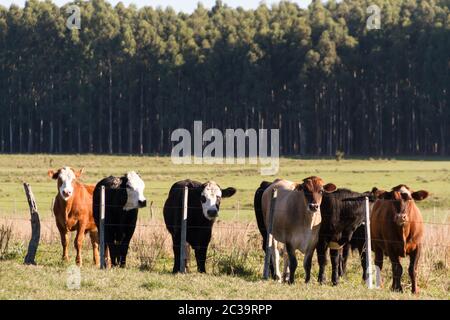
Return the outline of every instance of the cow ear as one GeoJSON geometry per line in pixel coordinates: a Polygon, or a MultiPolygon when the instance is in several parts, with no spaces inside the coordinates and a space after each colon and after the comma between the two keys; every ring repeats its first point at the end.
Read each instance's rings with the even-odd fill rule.
{"type": "Polygon", "coordinates": [[[394,199],[393,195],[394,195],[392,191],[390,192],[384,191],[380,193],[378,193],[377,198],[380,199],[390,200],[394,199]]]}
{"type": "Polygon", "coordinates": [[[78,178],[84,173],[84,168],[79,169],[81,170],[75,172],[75,177],[78,178]]]}
{"type": "Polygon", "coordinates": [[[333,183],[329,183],[324,186],[323,187],[324,191],[328,193],[332,193],[333,192],[337,189],[336,185],[333,184],[333,183]]]}
{"type": "Polygon", "coordinates": [[[374,186],[371,192],[374,196],[374,197],[379,199],[382,198],[383,194],[387,192],[385,190],[381,190],[375,187],[374,186]]]}
{"type": "Polygon", "coordinates": [[[426,199],[429,195],[429,192],[428,192],[424,190],[420,190],[420,191],[413,192],[411,195],[413,199],[418,201],[426,199]]]}
{"type": "Polygon", "coordinates": [[[236,192],[237,191],[236,189],[232,187],[229,187],[220,191],[222,191],[222,198],[225,198],[233,196],[236,192]]]}
{"type": "Polygon", "coordinates": [[[49,170],[48,171],[48,176],[53,179],[57,179],[58,177],[59,171],[49,170]]]}

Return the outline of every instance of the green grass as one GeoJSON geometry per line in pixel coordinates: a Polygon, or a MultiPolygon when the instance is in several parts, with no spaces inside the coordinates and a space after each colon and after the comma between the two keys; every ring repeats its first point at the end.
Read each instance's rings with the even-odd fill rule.
{"type": "MultiPolygon", "coordinates": [[[[21,182],[25,181],[31,184],[42,217],[50,216],[50,207],[56,191],[56,183],[46,175],[49,168],[53,169],[68,165],[74,168],[85,167],[84,182],[94,184],[102,178],[109,175],[120,175],[129,170],[138,170],[146,183],[146,195],[148,200],[153,202],[154,208],[162,208],[170,186],[176,181],[187,178],[203,181],[213,179],[223,187],[234,186],[239,190],[233,198],[224,200],[221,210],[221,219],[249,221],[253,219],[253,195],[261,180],[274,180],[273,176],[260,176],[258,165],[173,165],[169,157],[107,156],[81,155],[0,155],[0,216],[28,217],[28,207],[21,182]]],[[[419,160],[366,160],[354,159],[341,161],[316,159],[293,159],[281,158],[279,173],[275,176],[297,181],[311,175],[318,175],[328,182],[333,182],[339,187],[346,187],[356,191],[370,190],[374,186],[383,189],[388,189],[403,182],[415,190],[426,189],[433,195],[419,206],[425,210],[424,214],[445,215],[450,207],[450,196],[448,190],[450,179],[450,160],[429,161],[419,160]]],[[[141,214],[150,215],[148,209],[141,214]]]]}
{"type": "MultiPolygon", "coordinates": [[[[168,157],[106,156],[82,155],[0,155],[0,225],[8,216],[16,234],[10,251],[0,263],[0,299],[249,299],[450,299],[450,248],[448,227],[436,225],[438,229],[428,229],[429,243],[444,246],[427,248],[421,261],[419,284],[421,291],[419,297],[409,294],[409,281],[405,258],[403,279],[405,294],[390,292],[391,277],[390,264],[386,258],[384,267],[385,289],[369,290],[361,282],[361,269],[356,255],[350,259],[348,274],[336,288],[328,282],[321,286],[317,284],[317,262],[314,256],[311,284],[303,284],[304,274],[301,255],[295,286],[261,280],[263,257],[260,247],[260,237],[254,224],[253,195],[261,180],[272,180],[276,177],[261,176],[257,165],[173,165],[168,157]],[[135,244],[130,252],[129,263],[127,269],[98,270],[91,265],[92,257],[87,245],[83,252],[85,263],[81,270],[82,280],[80,290],[69,290],[66,285],[68,264],[60,261],[61,251],[57,234],[48,230],[54,224],[50,210],[51,200],[56,193],[56,183],[47,176],[47,169],[55,169],[66,165],[86,169],[83,179],[86,183],[94,183],[108,175],[120,175],[129,170],[138,170],[146,183],[146,198],[153,203],[154,221],[160,225],[156,229],[149,228],[139,235],[135,234],[135,244]],[[215,227],[207,261],[207,274],[198,274],[193,263],[190,274],[173,276],[170,272],[173,264],[170,237],[153,265],[143,268],[140,255],[151,255],[151,252],[138,253],[136,243],[146,250],[153,251],[153,245],[168,235],[161,221],[163,204],[170,187],[175,181],[186,178],[204,181],[212,178],[223,187],[233,186],[239,190],[235,196],[222,202],[220,221],[215,227]],[[44,221],[42,232],[49,232],[39,247],[37,259],[38,266],[24,266],[22,262],[25,252],[27,236],[20,235],[20,231],[29,230],[28,209],[22,185],[23,180],[30,183],[36,198],[39,212],[44,221]]],[[[394,160],[375,160],[353,159],[339,161],[322,159],[300,159],[282,158],[280,162],[280,172],[275,176],[297,181],[311,175],[318,175],[328,182],[357,191],[369,191],[373,186],[388,189],[403,182],[415,190],[424,189],[430,191],[432,196],[419,204],[426,222],[450,223],[450,196],[448,189],[450,178],[450,161],[445,159],[418,160],[414,159],[394,160]]],[[[140,211],[140,221],[151,221],[149,208],[140,211]]],[[[327,266],[327,279],[330,278],[331,266],[327,266]]],[[[74,250],[71,246],[71,264],[74,259],[74,250]]]]}
{"type": "MultiPolygon", "coordinates": [[[[38,266],[26,266],[21,263],[23,257],[19,255],[14,259],[0,262],[0,299],[164,299],[326,299],[449,299],[450,284],[449,279],[450,274],[448,270],[436,269],[431,277],[421,277],[419,283],[421,291],[417,297],[409,293],[409,280],[406,273],[403,278],[405,293],[393,293],[389,289],[391,278],[385,278],[386,288],[380,289],[368,290],[361,280],[361,270],[355,256],[350,261],[348,274],[336,288],[328,282],[322,286],[316,282],[317,266],[313,266],[313,278],[307,286],[303,281],[304,277],[303,269],[299,267],[297,272],[296,283],[291,286],[270,280],[266,281],[261,280],[261,266],[251,262],[253,272],[239,274],[234,276],[221,274],[211,269],[211,262],[208,263],[208,274],[200,274],[194,271],[184,275],[171,275],[171,259],[161,259],[156,269],[151,272],[139,270],[136,260],[131,257],[129,266],[125,269],[99,270],[88,263],[81,268],[81,289],[75,290],[67,288],[68,269],[70,264],[59,261],[59,246],[43,246],[37,258],[38,266]]],[[[390,277],[389,265],[385,264],[384,277],[390,277]]],[[[263,261],[262,254],[258,253],[258,261],[263,261]]],[[[327,275],[329,280],[330,271],[328,266],[327,275]]],[[[84,257],[89,260],[89,252],[84,257]]]]}

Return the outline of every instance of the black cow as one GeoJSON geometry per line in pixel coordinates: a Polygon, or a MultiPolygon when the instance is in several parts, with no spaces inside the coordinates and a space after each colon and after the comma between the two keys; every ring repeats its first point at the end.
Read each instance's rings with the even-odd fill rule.
{"type": "MultiPolygon", "coordinates": [[[[332,266],[332,284],[337,286],[338,282],[339,274],[343,274],[345,268],[341,262],[343,258],[340,254],[340,250],[338,250],[350,242],[356,229],[361,226],[365,218],[365,203],[364,198],[367,196],[373,203],[374,199],[370,193],[359,193],[346,189],[342,188],[336,190],[334,193],[326,194],[323,198],[321,206],[321,213],[322,219],[318,242],[316,248],[319,266],[319,272],[318,281],[321,283],[325,280],[324,273],[327,262],[326,254],[329,247],[332,266]]],[[[365,265],[365,259],[360,262],[365,265]]]]}
{"type": "MultiPolygon", "coordinates": [[[[180,265],[181,224],[183,213],[183,208],[184,188],[188,186],[188,201],[187,224],[186,238],[187,242],[195,251],[198,272],[206,272],[205,266],[208,246],[211,238],[212,230],[213,225],[218,216],[221,198],[225,198],[230,197],[235,194],[236,189],[231,187],[222,190],[215,182],[209,181],[205,183],[189,180],[185,180],[174,183],[169,192],[168,197],[164,205],[164,218],[166,226],[172,237],[173,244],[174,260],[173,273],[179,272],[180,265]]],[[[188,266],[188,260],[185,265],[188,266]]]]}
{"type": "Polygon", "coordinates": [[[141,178],[133,170],[122,177],[116,177],[112,176],[102,179],[95,187],[93,197],[93,210],[95,222],[100,233],[100,210],[101,186],[105,186],[105,251],[109,252],[111,266],[126,267],[126,258],[130,242],[135,230],[138,213],[138,209],[146,206],[146,200],[143,194],[145,185],[141,178]]]}
{"type": "MultiPolygon", "coordinates": [[[[352,236],[349,242],[344,245],[340,254],[339,269],[339,274],[345,276],[348,257],[351,250],[357,250],[360,258],[362,270],[362,278],[364,281],[367,279],[366,260],[365,248],[366,244],[366,237],[365,222],[363,221],[360,226],[357,227],[352,236]]],[[[369,208],[371,213],[374,201],[382,194],[386,191],[380,190],[374,187],[371,192],[367,191],[360,197],[352,199],[344,199],[344,201],[357,201],[360,203],[364,203],[363,198],[367,195],[369,199],[369,208]]]]}

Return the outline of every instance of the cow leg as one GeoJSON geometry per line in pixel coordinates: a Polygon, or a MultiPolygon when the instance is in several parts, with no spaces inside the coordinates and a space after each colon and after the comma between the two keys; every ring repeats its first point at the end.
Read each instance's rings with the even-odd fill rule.
{"type": "Polygon", "coordinates": [[[195,255],[197,263],[197,268],[198,272],[202,273],[206,273],[206,266],[207,248],[207,244],[204,246],[199,246],[195,248],[195,255]]]}
{"type": "Polygon", "coordinates": [[[316,248],[319,267],[319,270],[318,281],[321,285],[326,279],[325,274],[325,270],[327,263],[327,246],[328,248],[326,241],[320,241],[319,239],[319,241],[316,248]]]}
{"type": "Polygon", "coordinates": [[[311,271],[312,263],[312,259],[314,251],[314,249],[308,249],[308,250],[305,254],[303,262],[303,266],[305,271],[305,283],[308,283],[310,280],[311,271]]]}
{"type": "Polygon", "coordinates": [[[121,268],[127,267],[126,266],[126,259],[129,248],[129,242],[124,241],[119,244],[119,264],[121,268]]]}
{"type": "Polygon", "coordinates": [[[98,232],[96,229],[95,231],[91,231],[89,232],[91,243],[93,250],[93,260],[96,266],[99,266],[100,262],[99,253],[99,239],[98,232]]]}
{"type": "Polygon", "coordinates": [[[174,264],[172,273],[178,273],[180,270],[180,245],[178,244],[174,244],[176,243],[175,241],[173,246],[174,258],[174,264]]]}
{"type": "Polygon", "coordinates": [[[340,276],[344,276],[346,274],[346,270],[349,253],[351,249],[351,245],[348,243],[343,247],[340,263],[340,276]]]}
{"type": "Polygon", "coordinates": [[[283,259],[283,277],[282,281],[284,282],[288,282],[289,281],[290,271],[289,264],[289,260],[288,255],[286,251],[286,247],[285,245],[282,251],[283,259]]]}
{"type": "Polygon", "coordinates": [[[410,254],[410,263],[408,271],[411,279],[411,283],[412,287],[411,289],[413,294],[414,294],[418,293],[417,278],[418,263],[421,251],[420,245],[419,245],[416,250],[412,251],[410,254]]]}
{"type": "Polygon", "coordinates": [[[57,225],[59,232],[60,232],[61,242],[63,249],[62,260],[65,261],[69,261],[68,249],[69,241],[69,233],[65,227],[60,227],[62,226],[57,225]]]}
{"type": "Polygon", "coordinates": [[[278,280],[280,283],[281,281],[280,262],[280,257],[278,249],[278,241],[276,241],[273,237],[272,240],[272,244],[270,248],[271,258],[272,262],[274,266],[275,276],[275,280],[278,280]]]}
{"type": "Polygon", "coordinates": [[[110,269],[112,265],[111,261],[111,257],[109,247],[108,245],[105,245],[105,262],[106,268],[110,269]]]}
{"type": "Polygon", "coordinates": [[[339,269],[340,255],[339,250],[330,250],[330,255],[332,267],[332,283],[334,286],[338,284],[339,278],[339,273],[338,275],[339,269]]]}
{"type": "Polygon", "coordinates": [[[400,262],[400,258],[395,256],[390,256],[390,258],[392,266],[393,279],[392,288],[390,288],[394,291],[402,292],[401,279],[403,269],[400,262]]]}
{"type": "Polygon", "coordinates": [[[84,240],[85,231],[85,227],[81,225],[77,231],[77,232],[74,243],[74,246],[76,250],[76,264],[81,267],[82,265],[82,254],[81,254],[83,242],[84,240]]]}
{"type": "Polygon", "coordinates": [[[295,272],[298,264],[297,261],[295,253],[295,249],[289,244],[287,242],[286,247],[286,248],[289,258],[289,262],[290,272],[288,284],[293,284],[295,279],[295,272]]]}
{"type": "MultiPolygon", "coordinates": [[[[376,277],[376,286],[380,288],[383,286],[382,280],[381,273],[383,266],[383,254],[382,250],[378,249],[375,249],[375,257],[376,277]]],[[[366,265],[364,265],[363,268],[363,277],[365,281],[366,279],[366,265]]],[[[364,255],[365,257],[365,254],[361,254],[364,255]]]]}

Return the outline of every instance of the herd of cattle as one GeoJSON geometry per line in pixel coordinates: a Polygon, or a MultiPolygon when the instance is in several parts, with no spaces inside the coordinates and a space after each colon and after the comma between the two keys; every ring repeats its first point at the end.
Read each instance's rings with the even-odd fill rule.
{"type": "MultiPolygon", "coordinates": [[[[297,266],[296,249],[300,250],[304,255],[305,282],[309,282],[313,252],[317,252],[319,267],[318,282],[323,283],[328,248],[332,264],[332,283],[337,286],[339,277],[345,274],[347,258],[350,250],[359,249],[364,280],[366,278],[366,255],[362,253],[365,247],[365,197],[370,199],[370,229],[378,281],[382,269],[384,256],[389,257],[392,265],[393,279],[392,290],[402,291],[401,281],[402,269],[400,258],[409,255],[410,261],[409,272],[413,293],[418,293],[417,282],[418,261],[422,250],[423,234],[423,220],[415,201],[424,200],[429,194],[423,190],[414,192],[404,184],[396,186],[390,192],[374,188],[370,191],[360,193],[337,187],[331,183],[326,184],[320,177],[311,176],[299,183],[278,179],[272,182],[263,181],[255,192],[254,207],[258,228],[262,236],[262,248],[266,251],[267,241],[267,227],[269,223],[273,190],[277,189],[277,197],[272,209],[272,243],[268,246],[271,254],[270,271],[273,279],[293,283],[297,266]],[[280,249],[284,258],[284,271],[282,277],[279,267],[280,249]]],[[[139,175],[132,171],[120,177],[111,176],[103,179],[94,186],[84,184],[78,180],[84,170],[76,171],[69,167],[64,167],[56,171],[50,169],[48,175],[56,180],[58,192],[55,198],[53,209],[63,248],[63,259],[68,260],[68,246],[69,232],[76,231],[74,244],[76,251],[76,264],[82,265],[81,250],[85,234],[89,232],[92,244],[94,263],[99,266],[99,223],[101,188],[105,188],[105,255],[108,266],[125,266],[129,244],[135,229],[139,209],[146,206],[144,191],[145,185],[139,175]]],[[[213,181],[202,183],[190,180],[173,183],[164,206],[164,221],[173,241],[174,262],[173,273],[180,270],[180,244],[184,189],[188,187],[187,243],[194,249],[198,272],[205,272],[207,249],[211,238],[213,225],[218,216],[221,199],[233,196],[237,190],[231,187],[223,189],[213,181]]]]}

